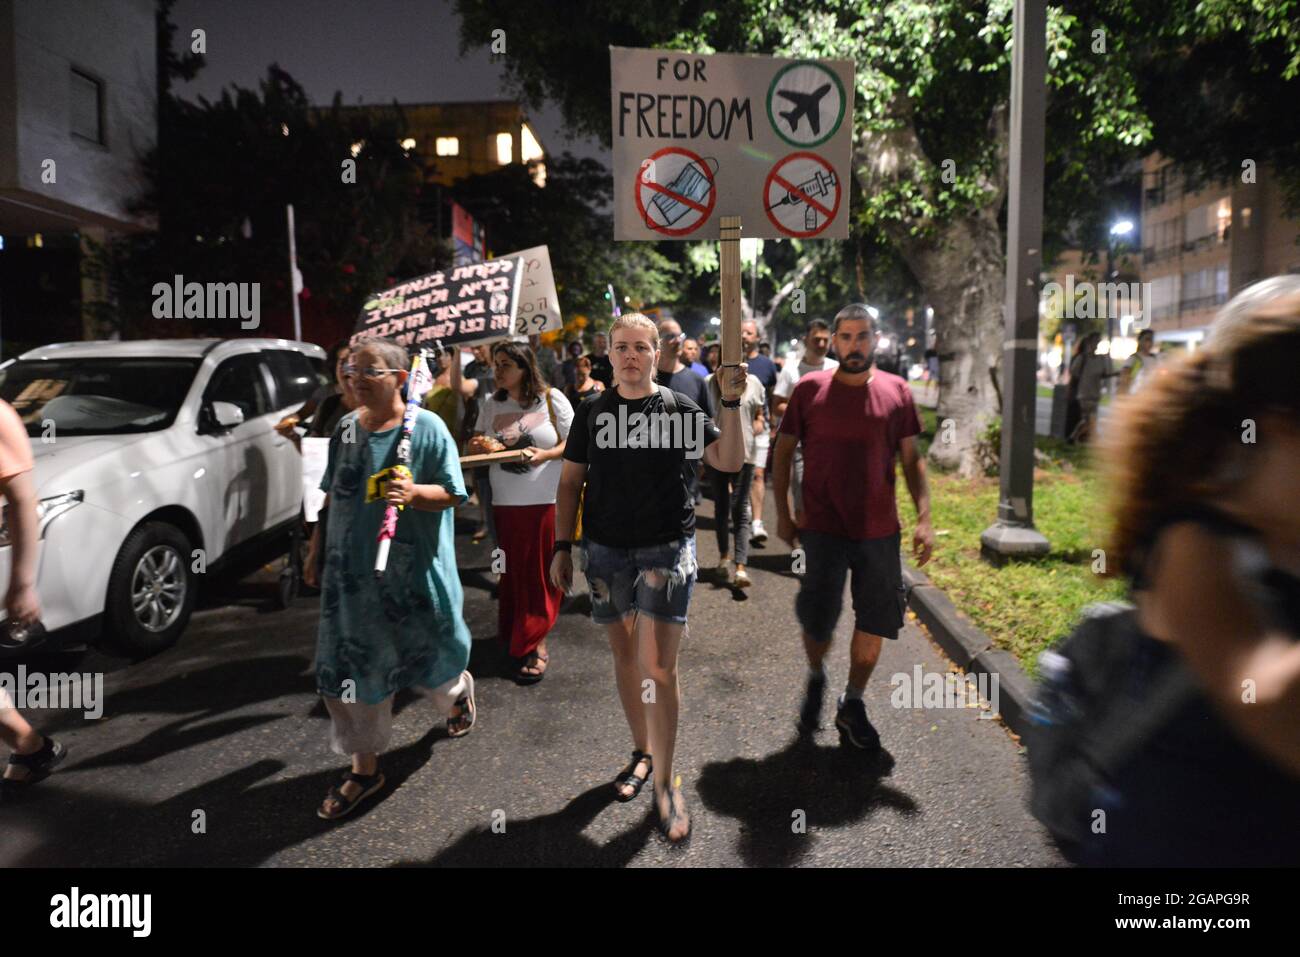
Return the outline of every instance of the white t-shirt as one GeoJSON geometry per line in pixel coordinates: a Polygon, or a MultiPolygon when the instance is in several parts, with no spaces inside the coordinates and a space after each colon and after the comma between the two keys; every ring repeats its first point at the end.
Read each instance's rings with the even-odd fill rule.
{"type": "MultiPolygon", "coordinates": [[[[745,463],[752,465],[763,465],[759,458],[761,436],[756,436],[754,430],[754,420],[759,411],[763,409],[766,403],[766,394],[761,382],[753,373],[746,376],[746,388],[741,398],[740,415],[745,452],[745,463]]],[[[710,374],[706,382],[719,419],[721,415],[721,397],[720,388],[714,375],[710,374]]]]}
{"type": "MultiPolygon", "coordinates": [[[[509,448],[526,448],[551,449],[567,438],[573,418],[573,407],[559,389],[549,389],[557,429],[552,423],[545,396],[540,396],[527,410],[510,398],[500,402],[492,394],[482,401],[474,431],[496,436],[509,448]]],[[[495,464],[490,469],[493,505],[506,506],[554,504],[563,463],[561,458],[530,468],[526,474],[515,474],[495,464]]]]}
{"type": "Polygon", "coordinates": [[[812,365],[805,362],[801,359],[797,364],[787,361],[778,375],[777,380],[773,388],[773,397],[788,399],[792,394],[795,386],[803,375],[816,371],[833,371],[838,368],[838,361],[828,356],[823,358],[821,365],[812,365]]]}
{"type": "Polygon", "coordinates": [[[1160,354],[1154,353],[1145,356],[1135,352],[1125,361],[1124,368],[1130,372],[1130,392],[1136,392],[1146,383],[1155,377],[1160,363],[1160,354]]]}

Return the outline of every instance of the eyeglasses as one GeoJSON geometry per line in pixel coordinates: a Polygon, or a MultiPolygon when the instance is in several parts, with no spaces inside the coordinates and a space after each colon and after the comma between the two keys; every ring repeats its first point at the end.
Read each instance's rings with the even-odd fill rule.
{"type": "Polygon", "coordinates": [[[361,369],[353,365],[345,365],[341,373],[346,377],[353,377],[362,376],[370,380],[375,380],[382,377],[387,374],[402,372],[407,370],[379,368],[370,367],[361,369]]]}

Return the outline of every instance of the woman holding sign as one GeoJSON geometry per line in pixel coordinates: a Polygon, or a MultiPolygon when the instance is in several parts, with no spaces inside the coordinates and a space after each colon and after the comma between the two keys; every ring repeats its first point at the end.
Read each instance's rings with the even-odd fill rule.
{"type": "Polygon", "coordinates": [[[517,665],[514,677],[519,684],[536,684],[545,676],[549,660],[546,639],[559,614],[563,593],[549,582],[548,572],[555,532],[555,497],[562,467],[561,461],[573,416],[571,404],[559,390],[545,385],[530,347],[525,344],[503,340],[492,347],[495,392],[482,403],[474,433],[493,437],[503,448],[522,450],[526,461],[490,466],[494,525],[504,563],[498,590],[499,636],[517,665]]]}
{"type": "Polygon", "coordinates": [[[558,588],[572,587],[571,543],[580,494],[586,486],[583,507],[584,570],[592,592],[592,621],[605,627],[613,653],[617,687],[634,745],[631,762],[613,783],[619,801],[632,801],[653,772],[655,801],[662,832],[671,843],[679,844],[690,835],[690,822],[673,768],[680,700],[677,670],[678,648],[686,630],[688,603],[696,576],[695,517],[690,481],[696,458],[723,472],[738,472],[744,464],[744,438],[738,410],[746,382],[745,365],[725,369],[719,378],[722,399],[717,426],[691,399],[655,383],[660,341],[655,323],[634,312],[617,318],[611,328],[614,387],[578,406],[567,444],[557,500],[556,537],[550,575],[558,588]]]}
{"type": "Polygon", "coordinates": [[[353,351],[345,373],[351,379],[360,407],[341,420],[330,441],[329,460],[321,486],[329,495],[330,517],[326,542],[322,545],[319,527],[313,536],[304,579],[314,585],[317,552],[324,547],[321,615],[316,664],[318,687],[331,718],[331,749],[352,759],[352,767],[338,787],[332,788],[317,812],[324,819],[341,818],[384,785],[377,761],[391,738],[393,694],[402,688],[430,688],[436,709],[447,716],[447,732],[454,738],[468,733],[476,718],[473,678],[467,670],[471,638],[461,615],[463,596],[455,560],[453,508],[467,499],[456,444],[440,418],[418,409],[411,432],[409,467],[395,470],[406,405],[400,393],[409,376],[407,350],[390,339],[368,339],[353,351]],[[389,504],[401,509],[384,574],[376,576],[377,534],[389,504]]]}

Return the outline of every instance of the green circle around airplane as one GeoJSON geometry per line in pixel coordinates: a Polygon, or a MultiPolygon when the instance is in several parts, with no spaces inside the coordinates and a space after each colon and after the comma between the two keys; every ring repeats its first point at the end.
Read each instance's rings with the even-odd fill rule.
{"type": "MultiPolygon", "coordinates": [[[[847,99],[842,82],[835,72],[817,61],[807,60],[801,60],[788,64],[777,72],[769,87],[766,100],[766,111],[773,130],[787,144],[798,147],[813,147],[824,143],[833,137],[838,130],[844,118],[847,99]],[[829,131],[825,135],[813,140],[800,140],[792,139],[783,132],[778,125],[773,110],[773,101],[777,92],[776,88],[779,81],[788,72],[802,66],[809,66],[823,72],[830,77],[839,95],[839,108],[836,118],[829,131]]],[[[797,116],[792,125],[798,121],[797,116]]]]}

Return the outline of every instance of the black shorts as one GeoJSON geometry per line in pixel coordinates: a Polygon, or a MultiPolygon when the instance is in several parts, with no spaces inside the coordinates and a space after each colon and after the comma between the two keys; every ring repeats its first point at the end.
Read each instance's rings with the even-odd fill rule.
{"type": "Polygon", "coordinates": [[[804,568],[800,590],[796,600],[796,615],[804,632],[814,641],[830,641],[840,614],[846,575],[851,572],[851,590],[856,630],[895,640],[904,620],[908,596],[901,576],[900,533],[879,539],[855,540],[801,528],[798,540],[804,551],[804,568]]]}

